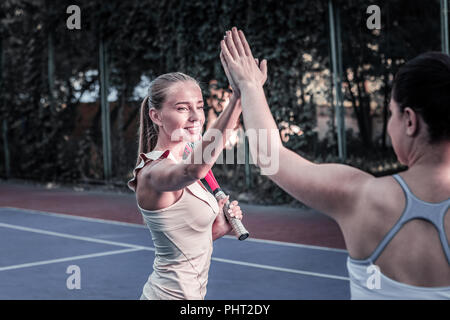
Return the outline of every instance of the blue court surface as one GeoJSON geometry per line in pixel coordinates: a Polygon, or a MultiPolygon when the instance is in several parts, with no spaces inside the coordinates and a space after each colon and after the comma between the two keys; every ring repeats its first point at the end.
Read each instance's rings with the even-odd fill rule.
{"type": "MultiPolygon", "coordinates": [[[[154,258],[154,249],[149,231],[145,226],[95,219],[12,208],[0,208],[0,299],[139,299],[143,286],[151,272],[154,258]],[[74,273],[70,266],[78,268],[80,289],[75,288],[69,289],[74,273]]],[[[255,239],[239,241],[229,235],[215,241],[208,283],[206,300],[256,300],[339,299],[350,299],[348,274],[345,265],[348,254],[343,250],[255,239]]]]}

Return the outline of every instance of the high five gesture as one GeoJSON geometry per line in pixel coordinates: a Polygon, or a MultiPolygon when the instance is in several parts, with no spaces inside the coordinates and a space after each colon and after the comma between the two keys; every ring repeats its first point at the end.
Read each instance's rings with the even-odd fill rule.
{"type": "Polygon", "coordinates": [[[230,84],[235,85],[239,88],[246,83],[263,86],[267,78],[267,60],[263,59],[259,65],[258,60],[254,58],[248,44],[242,31],[233,28],[232,31],[227,31],[223,41],[221,41],[221,61],[230,84]]]}

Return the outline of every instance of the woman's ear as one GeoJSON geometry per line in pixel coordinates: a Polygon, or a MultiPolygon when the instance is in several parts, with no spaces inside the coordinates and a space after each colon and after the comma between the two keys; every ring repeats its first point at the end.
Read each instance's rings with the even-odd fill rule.
{"type": "Polygon", "coordinates": [[[403,112],[403,119],[405,123],[406,131],[407,135],[412,137],[418,135],[419,131],[420,124],[419,123],[419,118],[416,112],[412,109],[408,107],[406,107],[403,112]]]}
{"type": "Polygon", "coordinates": [[[159,126],[163,126],[162,125],[161,115],[159,111],[154,108],[150,108],[149,112],[149,116],[153,123],[159,126]]]}

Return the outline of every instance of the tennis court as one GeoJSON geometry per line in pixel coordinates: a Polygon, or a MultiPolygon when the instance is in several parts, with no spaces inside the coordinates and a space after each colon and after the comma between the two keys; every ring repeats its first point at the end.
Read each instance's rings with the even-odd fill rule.
{"type": "MultiPolygon", "coordinates": [[[[1,207],[0,212],[0,294],[0,299],[139,299],[144,283],[152,270],[154,251],[149,230],[144,225],[9,207],[1,207]],[[73,272],[70,266],[78,267],[80,289],[69,289],[67,283],[73,272]]],[[[249,239],[245,241],[239,241],[229,235],[215,241],[206,299],[349,299],[349,285],[345,263],[347,251],[340,249],[268,240],[249,239]]]]}
{"type": "MultiPolygon", "coordinates": [[[[440,63],[427,78],[426,90],[419,84],[403,91],[398,75],[405,64],[426,52],[443,53],[438,60],[447,61],[450,53],[449,0],[345,1],[191,1],[169,0],[88,1],[2,0],[0,10],[0,299],[60,300],[137,300],[153,268],[155,250],[151,235],[138,210],[134,193],[126,187],[141,152],[169,149],[174,152],[183,148],[178,131],[191,132],[193,142],[212,128],[227,134],[227,142],[213,169],[218,182],[208,186],[213,190],[220,184],[233,200],[238,200],[250,238],[242,242],[229,235],[214,242],[206,300],[350,300],[350,285],[346,264],[348,254],[342,232],[335,221],[293,199],[292,194],[314,208],[326,211],[337,203],[343,186],[358,186],[346,178],[332,179],[319,190],[317,176],[296,160],[280,159],[276,142],[266,134],[278,128],[276,141],[301,157],[317,164],[345,164],[380,178],[411,169],[413,163],[406,155],[423,155],[400,146],[403,126],[396,115],[408,105],[428,126],[413,125],[432,137],[445,128],[443,113],[428,111],[446,105],[442,89],[449,75],[437,73],[445,69],[440,63]],[[253,79],[235,76],[239,66],[226,65],[221,40],[233,26],[243,31],[261,72],[247,70],[253,79]],[[298,191],[292,178],[285,174],[271,178],[263,167],[268,164],[298,173],[298,191]],[[243,84],[258,79],[254,84],[264,89],[264,100],[249,98],[243,84]],[[172,102],[174,106],[187,104],[155,122],[150,117],[150,109],[162,115],[172,102]],[[418,108],[411,103],[402,103],[412,91],[418,108]],[[242,98],[239,120],[234,105],[242,98]],[[418,103],[420,95],[428,103],[418,103]]],[[[406,283],[433,285],[438,282],[428,267],[409,268],[385,269],[392,278],[406,283]]],[[[430,170],[437,170],[435,175],[425,170],[424,178],[436,177],[440,192],[445,175],[436,162],[446,151],[427,152],[431,146],[424,146],[424,159],[433,154],[430,170]]],[[[215,140],[202,150],[205,160],[224,147],[215,140]]],[[[227,41],[232,60],[242,60],[242,48],[227,41]]],[[[380,229],[365,222],[363,230],[371,230],[373,243],[380,229]]],[[[398,256],[393,261],[413,261],[398,256]]],[[[366,243],[362,252],[376,244],[366,243]]],[[[390,266],[390,252],[384,261],[390,266]]],[[[355,204],[372,202],[353,200],[355,204]]],[[[388,189],[379,188],[389,197],[388,189]]]]}

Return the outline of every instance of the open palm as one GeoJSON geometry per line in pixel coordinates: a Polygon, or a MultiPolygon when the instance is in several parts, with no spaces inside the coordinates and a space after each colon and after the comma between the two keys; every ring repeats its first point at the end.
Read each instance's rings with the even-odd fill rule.
{"type": "Polygon", "coordinates": [[[256,84],[263,85],[267,79],[267,62],[264,58],[260,64],[258,60],[254,58],[242,31],[238,31],[234,27],[232,31],[227,31],[224,40],[221,41],[221,49],[220,57],[225,73],[232,88],[239,95],[239,87],[248,82],[256,84]]]}

